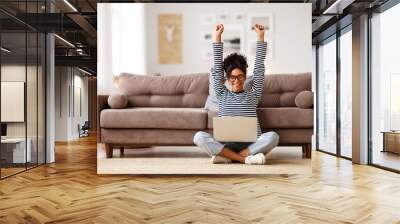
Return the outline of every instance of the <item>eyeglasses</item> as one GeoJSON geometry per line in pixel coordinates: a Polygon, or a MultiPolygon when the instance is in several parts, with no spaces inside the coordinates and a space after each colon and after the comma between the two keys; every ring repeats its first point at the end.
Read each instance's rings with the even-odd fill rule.
{"type": "Polygon", "coordinates": [[[234,76],[232,76],[232,75],[228,77],[229,80],[234,81],[235,80],[242,81],[246,78],[245,77],[244,75],[234,76]]]}

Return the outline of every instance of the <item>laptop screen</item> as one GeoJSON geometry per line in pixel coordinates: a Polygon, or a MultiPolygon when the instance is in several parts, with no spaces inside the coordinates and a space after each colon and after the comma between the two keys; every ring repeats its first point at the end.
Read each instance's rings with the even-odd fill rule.
{"type": "Polygon", "coordinates": [[[1,136],[7,136],[7,124],[3,123],[1,123],[1,136]]]}

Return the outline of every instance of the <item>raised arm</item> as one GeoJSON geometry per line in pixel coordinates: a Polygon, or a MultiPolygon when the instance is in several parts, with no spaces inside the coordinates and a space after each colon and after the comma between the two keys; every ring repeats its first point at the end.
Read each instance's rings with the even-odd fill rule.
{"type": "Polygon", "coordinates": [[[227,90],[224,84],[225,80],[224,79],[224,74],[222,66],[223,50],[223,44],[221,41],[221,36],[224,28],[222,24],[218,24],[216,28],[215,42],[213,44],[212,42],[213,52],[213,66],[211,70],[213,86],[216,94],[217,99],[219,99],[225,94],[227,90]]]}
{"type": "Polygon", "coordinates": [[[260,100],[262,93],[264,82],[265,66],[264,62],[265,62],[266,53],[267,49],[267,44],[264,40],[264,33],[265,31],[264,26],[256,24],[255,29],[258,35],[258,39],[256,49],[256,55],[254,68],[253,75],[253,82],[252,91],[255,95],[255,98],[257,102],[260,100]]]}

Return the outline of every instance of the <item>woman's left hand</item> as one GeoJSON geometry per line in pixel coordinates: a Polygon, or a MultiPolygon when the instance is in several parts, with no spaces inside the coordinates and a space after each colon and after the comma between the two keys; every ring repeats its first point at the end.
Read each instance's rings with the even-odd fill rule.
{"type": "Polygon", "coordinates": [[[255,24],[255,30],[258,35],[259,42],[260,41],[264,41],[265,28],[264,26],[259,24],[255,24]]]}

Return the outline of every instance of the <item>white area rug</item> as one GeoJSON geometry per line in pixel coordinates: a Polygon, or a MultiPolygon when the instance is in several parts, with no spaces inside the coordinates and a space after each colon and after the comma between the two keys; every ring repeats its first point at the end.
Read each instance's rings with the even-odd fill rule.
{"type": "Polygon", "coordinates": [[[276,147],[267,157],[267,164],[263,165],[247,165],[238,163],[224,164],[211,164],[209,156],[197,147],[156,147],[140,149],[125,149],[125,155],[121,159],[118,148],[114,150],[113,158],[107,159],[105,154],[104,145],[98,143],[97,156],[97,173],[100,174],[311,174],[311,160],[302,158],[301,153],[301,148],[297,147],[276,147]]]}

